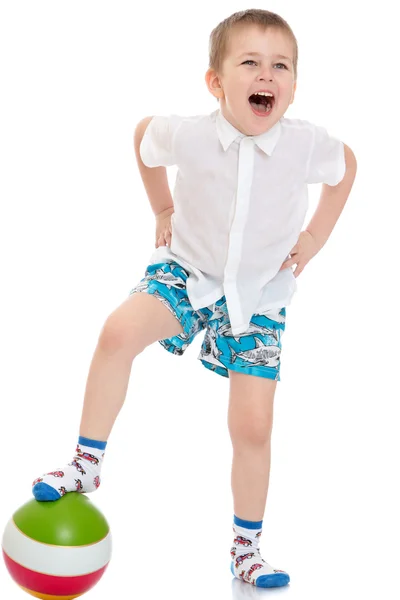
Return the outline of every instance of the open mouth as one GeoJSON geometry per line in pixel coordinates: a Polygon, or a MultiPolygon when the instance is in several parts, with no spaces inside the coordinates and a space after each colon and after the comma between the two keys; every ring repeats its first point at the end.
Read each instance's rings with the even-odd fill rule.
{"type": "Polygon", "coordinates": [[[267,96],[256,94],[254,94],[249,97],[249,102],[252,109],[255,114],[259,116],[266,116],[271,113],[273,107],[276,99],[272,96],[267,96]]]}

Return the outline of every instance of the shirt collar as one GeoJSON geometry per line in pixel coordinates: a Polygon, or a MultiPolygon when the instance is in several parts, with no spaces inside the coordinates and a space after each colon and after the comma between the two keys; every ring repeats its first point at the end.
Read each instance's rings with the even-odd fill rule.
{"type": "Polygon", "coordinates": [[[246,136],[234,127],[223,115],[220,109],[218,109],[216,117],[216,127],[219,139],[223,147],[224,151],[226,151],[233,141],[239,137],[241,138],[248,137],[252,138],[257,146],[267,154],[271,155],[280,137],[281,131],[281,125],[280,120],[270,129],[265,133],[255,136],[246,136]]]}

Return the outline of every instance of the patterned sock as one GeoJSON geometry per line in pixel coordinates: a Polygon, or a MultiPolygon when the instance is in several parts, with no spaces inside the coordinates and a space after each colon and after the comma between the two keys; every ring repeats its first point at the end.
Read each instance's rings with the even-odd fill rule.
{"type": "Polygon", "coordinates": [[[100,475],[101,467],[107,442],[93,440],[80,436],[78,442],[75,455],[72,461],[66,466],[46,474],[36,479],[33,483],[32,492],[37,501],[56,501],[68,492],[78,492],[82,493],[95,491],[100,486],[100,475]]]}
{"type": "Polygon", "coordinates": [[[241,519],[234,515],[233,528],[235,536],[231,550],[231,571],[234,576],[243,581],[262,588],[283,586],[290,582],[290,577],[286,572],[274,569],[265,561],[262,559],[259,548],[259,542],[262,532],[262,525],[263,521],[248,521],[241,519]]]}

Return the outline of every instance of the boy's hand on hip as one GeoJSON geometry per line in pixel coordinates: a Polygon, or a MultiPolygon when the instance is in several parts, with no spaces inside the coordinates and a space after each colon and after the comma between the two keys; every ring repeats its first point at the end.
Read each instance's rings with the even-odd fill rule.
{"type": "Polygon", "coordinates": [[[290,258],[283,263],[280,269],[281,270],[291,267],[296,263],[297,266],[294,272],[294,276],[297,277],[303,270],[309,261],[316,255],[319,250],[317,243],[309,231],[302,231],[296,244],[290,252],[290,258]]]}
{"type": "Polygon", "coordinates": [[[172,236],[172,228],[171,219],[174,212],[174,208],[169,208],[156,215],[156,230],[155,247],[164,246],[166,245],[170,247],[172,236]]]}

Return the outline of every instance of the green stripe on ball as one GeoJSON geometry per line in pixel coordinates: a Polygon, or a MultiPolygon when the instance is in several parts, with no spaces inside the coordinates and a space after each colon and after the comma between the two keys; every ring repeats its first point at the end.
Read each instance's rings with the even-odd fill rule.
{"type": "Polygon", "coordinates": [[[55,502],[39,502],[33,498],[14,513],[13,518],[15,524],[24,534],[38,542],[60,546],[78,546],[96,543],[105,537],[109,532],[109,526],[105,518],[86,496],[75,491],[67,494],[55,502]]]}

